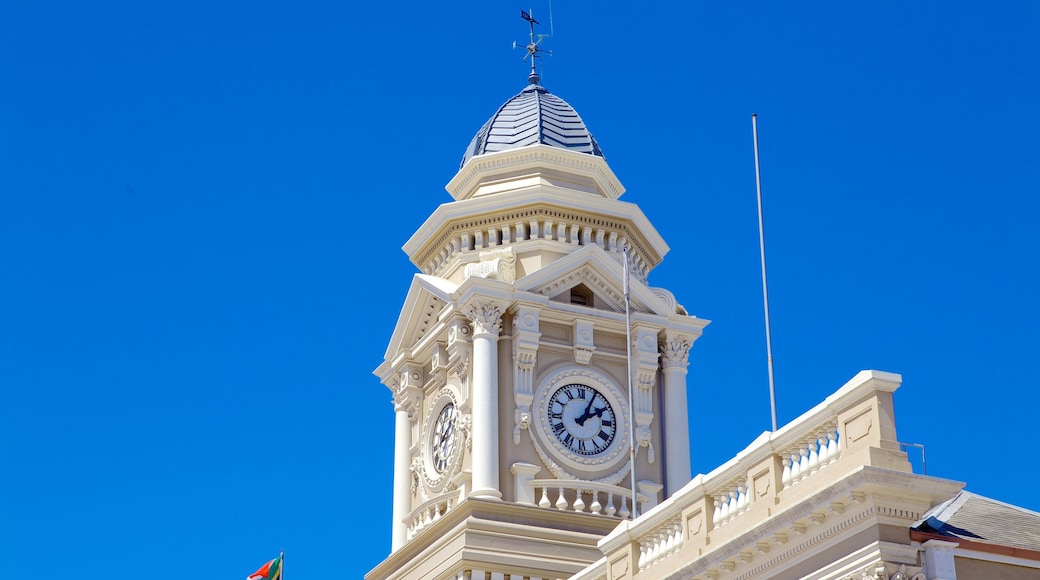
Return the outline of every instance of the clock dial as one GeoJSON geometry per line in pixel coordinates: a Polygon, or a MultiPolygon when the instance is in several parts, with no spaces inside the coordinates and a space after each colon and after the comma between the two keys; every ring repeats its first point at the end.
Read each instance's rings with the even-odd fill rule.
{"type": "Polygon", "coordinates": [[[596,455],[607,449],[613,440],[617,430],[617,421],[614,411],[606,397],[593,387],[575,382],[559,388],[550,397],[547,410],[549,426],[553,435],[569,450],[579,455],[588,456],[596,455]]]}
{"type": "Polygon", "coordinates": [[[431,447],[432,466],[437,473],[443,473],[447,467],[450,459],[455,441],[457,414],[454,403],[448,403],[442,409],[438,415],[432,430],[431,447]]]}

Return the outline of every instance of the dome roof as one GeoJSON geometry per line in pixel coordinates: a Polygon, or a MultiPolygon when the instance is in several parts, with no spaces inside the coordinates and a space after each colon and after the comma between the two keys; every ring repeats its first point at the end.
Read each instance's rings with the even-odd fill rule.
{"type": "Polygon", "coordinates": [[[542,144],[603,157],[602,151],[578,114],[569,104],[537,84],[531,84],[518,94],[507,101],[483,126],[474,137],[466,151],[460,166],[464,166],[472,157],[493,152],[513,149],[536,144],[542,144]]]}

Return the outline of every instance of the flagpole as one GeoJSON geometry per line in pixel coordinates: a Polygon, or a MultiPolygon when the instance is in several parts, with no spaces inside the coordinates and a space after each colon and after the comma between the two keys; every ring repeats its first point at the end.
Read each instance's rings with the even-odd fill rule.
{"type": "Polygon", "coordinates": [[[632,520],[637,518],[637,504],[635,457],[634,401],[633,396],[632,349],[631,322],[630,277],[630,262],[629,249],[626,245],[624,249],[624,281],[623,285],[625,298],[627,363],[629,410],[630,456],[630,472],[632,495],[632,520]]]}
{"type": "Polygon", "coordinates": [[[280,550],[280,563],[279,576],[279,580],[284,580],[284,569],[285,565],[284,550],[280,550]]]}
{"type": "Polygon", "coordinates": [[[777,431],[777,420],[773,366],[773,360],[771,348],[770,326],[767,288],[766,279],[766,264],[764,236],[763,206],[762,202],[757,121],[757,114],[752,114],[752,118],[755,164],[756,184],[758,203],[758,212],[762,279],[766,338],[767,360],[772,428],[773,432],[777,431]]]}

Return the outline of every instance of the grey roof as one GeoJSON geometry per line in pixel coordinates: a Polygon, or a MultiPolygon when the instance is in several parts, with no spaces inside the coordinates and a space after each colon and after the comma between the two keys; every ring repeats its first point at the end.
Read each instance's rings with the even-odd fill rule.
{"type": "Polygon", "coordinates": [[[474,137],[464,155],[460,167],[464,166],[472,157],[486,153],[513,149],[536,144],[542,144],[604,157],[597,143],[576,111],[567,103],[538,84],[532,84],[503,104],[474,137]]]}
{"type": "Polygon", "coordinates": [[[968,492],[962,491],[952,499],[931,509],[917,522],[911,527],[916,530],[935,533],[955,539],[961,539],[1040,551],[1040,513],[1035,512],[968,492]]]}

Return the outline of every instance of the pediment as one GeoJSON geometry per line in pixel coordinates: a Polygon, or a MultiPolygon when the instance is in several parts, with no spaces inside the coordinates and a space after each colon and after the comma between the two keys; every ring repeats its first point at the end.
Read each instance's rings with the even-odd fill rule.
{"type": "MultiPolygon", "coordinates": [[[[623,254],[608,252],[593,244],[563,257],[515,282],[516,289],[543,295],[551,300],[577,287],[594,294],[595,308],[617,312],[625,312],[623,254]]],[[[633,275],[630,279],[630,295],[632,311],[671,317],[677,313],[674,298],[666,291],[649,287],[633,275]]]]}
{"type": "Polygon", "coordinates": [[[436,323],[439,315],[445,305],[451,302],[451,294],[457,289],[457,285],[447,280],[438,277],[415,273],[385,354],[385,360],[389,361],[395,357],[403,350],[410,348],[421,340],[436,323]]]}

